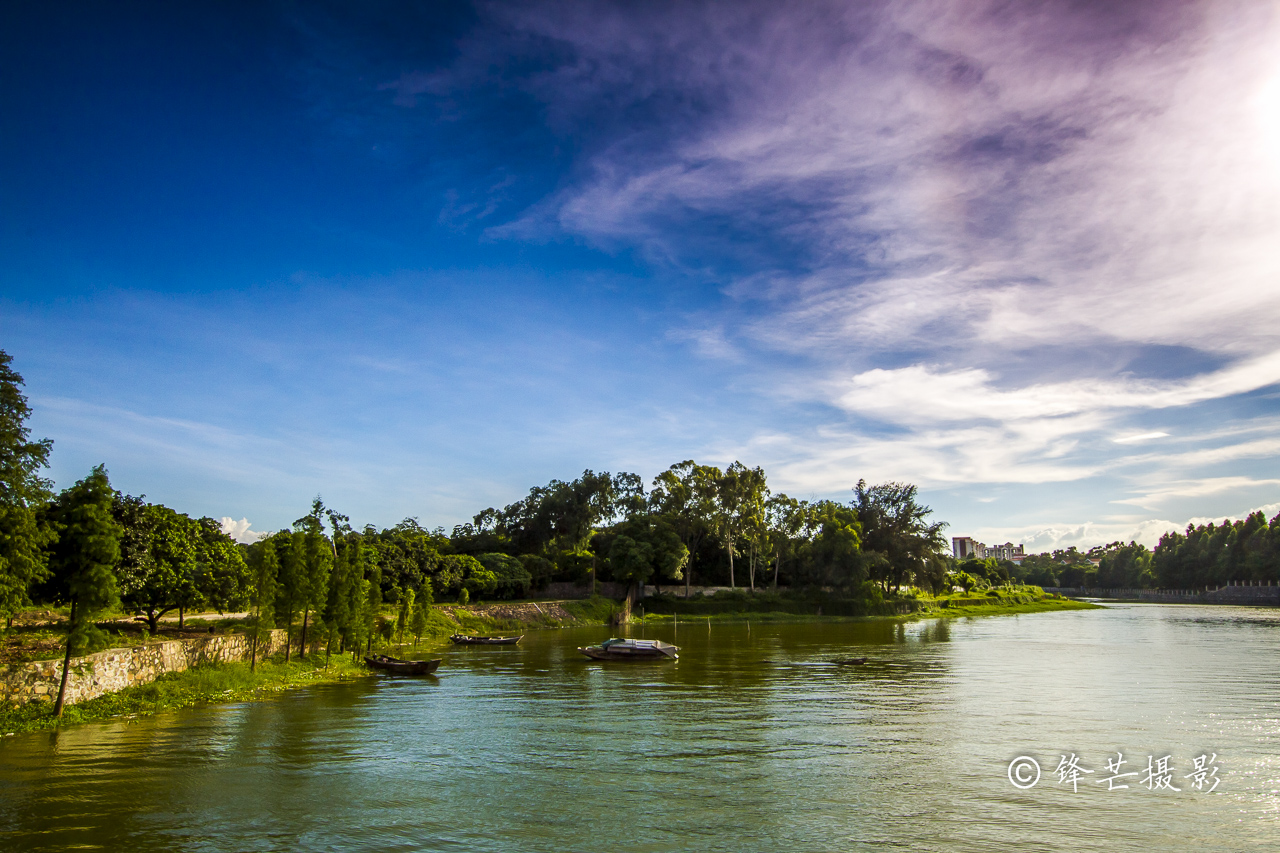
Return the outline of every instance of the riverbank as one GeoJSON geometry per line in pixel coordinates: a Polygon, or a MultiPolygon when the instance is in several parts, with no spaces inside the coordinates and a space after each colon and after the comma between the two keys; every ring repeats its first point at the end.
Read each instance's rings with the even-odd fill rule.
{"type": "Polygon", "coordinates": [[[289,689],[368,676],[369,670],[346,655],[333,655],[327,661],[322,653],[305,660],[260,662],[253,672],[246,662],[211,664],[180,672],[168,673],[147,684],[131,687],[74,705],[66,705],[61,721],[52,715],[52,702],[36,702],[16,707],[0,709],[0,736],[53,729],[61,726],[115,719],[133,719],[211,702],[225,703],[260,700],[289,689]]]}
{"type": "Polygon", "coordinates": [[[944,618],[1027,614],[1056,611],[1097,609],[1099,605],[1045,593],[1037,587],[1010,587],[979,592],[940,596],[905,595],[885,597],[873,594],[862,598],[840,597],[829,593],[762,591],[723,591],[711,596],[686,598],[671,596],[652,596],[637,604],[636,615],[647,622],[686,619],[730,621],[814,621],[875,618],[890,619],[944,618]]]}

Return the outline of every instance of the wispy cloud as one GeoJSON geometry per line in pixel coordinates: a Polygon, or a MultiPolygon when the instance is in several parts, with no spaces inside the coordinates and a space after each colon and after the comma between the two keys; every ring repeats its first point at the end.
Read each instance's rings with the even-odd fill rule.
{"type": "Polygon", "coordinates": [[[700,354],[719,359],[731,352],[758,375],[762,394],[829,407],[826,420],[765,429],[742,449],[774,459],[778,480],[824,492],[860,476],[914,478],[927,484],[1069,482],[1124,465],[1130,490],[1108,498],[1139,502],[1271,481],[1217,469],[1236,460],[1277,455],[1267,440],[1220,436],[1212,446],[1186,450],[1193,414],[1280,383],[1280,353],[1273,331],[1280,319],[1280,256],[1273,248],[1280,225],[1280,18],[1272,4],[906,4],[699,4],[656,16],[633,5],[489,7],[493,24],[534,44],[555,44],[558,61],[521,84],[548,104],[550,122],[567,132],[586,127],[607,103],[616,117],[596,124],[577,177],[510,226],[509,235],[568,234],[606,246],[639,246],[654,263],[720,283],[727,301],[684,334],[700,354]],[[1202,364],[1181,368],[1125,355],[1165,347],[1205,355],[1202,364]],[[1160,411],[1160,429],[1143,418],[1160,411]]]}

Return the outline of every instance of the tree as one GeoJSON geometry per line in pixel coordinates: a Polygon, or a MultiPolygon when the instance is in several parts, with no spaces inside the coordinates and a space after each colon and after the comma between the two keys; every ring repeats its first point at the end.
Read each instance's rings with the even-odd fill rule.
{"type": "Polygon", "coordinates": [[[117,494],[113,498],[113,517],[121,528],[122,555],[116,570],[123,605],[134,613],[146,616],[151,633],[157,632],[159,619],[168,612],[185,609],[198,603],[202,597],[199,587],[201,536],[199,524],[188,517],[162,505],[147,504],[144,499],[117,494]]]}
{"type": "Polygon", "coordinates": [[[253,590],[251,623],[251,671],[256,669],[257,651],[260,644],[274,627],[273,610],[280,565],[275,543],[268,537],[255,549],[251,569],[253,573],[253,590]]]}
{"type": "Polygon", "coordinates": [[[736,585],[734,570],[735,542],[742,531],[751,526],[758,508],[762,515],[767,486],[762,468],[748,469],[739,461],[735,461],[716,481],[716,505],[713,516],[716,529],[727,550],[731,588],[736,585]]]}
{"type": "Polygon", "coordinates": [[[118,598],[114,569],[120,557],[119,541],[120,529],[112,515],[113,492],[104,466],[99,465],[85,478],[63,492],[51,507],[50,520],[59,534],[49,560],[57,589],[70,604],[69,626],[60,685],[55,707],[55,717],[62,714],[71,658],[74,652],[86,649],[100,637],[93,620],[97,614],[115,604],[118,598]]]}
{"type": "Polygon", "coordinates": [[[600,534],[592,540],[592,547],[601,549],[606,556],[611,577],[616,581],[631,585],[644,585],[654,578],[676,581],[682,579],[682,571],[689,558],[689,552],[674,529],[662,518],[655,516],[639,516],[620,523],[607,533],[600,534]]]}
{"type": "Polygon", "coordinates": [[[416,647],[428,624],[427,610],[431,604],[429,595],[430,589],[428,585],[426,591],[428,595],[418,600],[414,608],[410,623],[410,629],[414,637],[414,645],[416,647]]]}
{"type": "Polygon", "coordinates": [[[924,568],[925,563],[942,559],[947,547],[941,531],[947,526],[945,522],[928,523],[927,519],[933,510],[917,502],[917,486],[893,482],[868,487],[865,480],[860,480],[854,488],[855,498],[852,503],[862,527],[863,550],[881,556],[874,563],[880,567],[872,578],[879,581],[886,592],[898,590],[904,581],[913,577],[924,568]]]}
{"type": "Polygon", "coordinates": [[[774,574],[772,583],[773,589],[777,588],[780,571],[785,559],[794,557],[803,541],[810,522],[811,515],[808,503],[791,498],[783,493],[770,497],[765,506],[765,517],[766,529],[772,541],[772,552],[774,556],[774,574]]]}
{"type": "Polygon", "coordinates": [[[32,412],[22,391],[23,378],[10,367],[12,358],[0,349],[0,609],[9,627],[16,612],[30,603],[30,589],[48,575],[46,549],[54,540],[56,532],[40,522],[39,511],[51,497],[51,483],[38,475],[47,465],[53,441],[47,439],[32,441],[26,423],[32,412]]]}
{"type": "MultiPolygon", "coordinates": [[[[309,617],[313,612],[322,615],[323,609],[328,602],[328,584],[333,565],[335,548],[324,534],[323,522],[325,507],[318,496],[313,502],[311,513],[294,522],[293,531],[286,541],[281,534],[276,547],[287,546],[282,562],[281,585],[282,594],[278,599],[278,612],[285,617],[291,634],[294,617],[301,611],[302,621],[298,647],[300,652],[305,655],[309,617]]],[[[286,662],[290,659],[286,647],[286,662]]]]}
{"type": "Polygon", "coordinates": [[[833,501],[819,501],[812,505],[809,524],[815,529],[815,536],[800,547],[801,575],[809,584],[820,587],[832,587],[851,590],[867,578],[867,563],[862,552],[862,535],[857,513],[850,508],[833,501]]]}
{"type": "Polygon", "coordinates": [[[532,577],[522,561],[506,554],[496,553],[479,554],[478,559],[485,569],[493,573],[497,579],[496,592],[500,597],[510,598],[522,596],[532,583],[532,577]]]}
{"type": "Polygon", "coordinates": [[[407,589],[402,599],[401,604],[396,623],[400,644],[403,644],[403,638],[405,629],[410,626],[414,609],[414,604],[415,594],[413,589],[407,589]]]}
{"type": "Polygon", "coordinates": [[[672,466],[655,478],[649,501],[650,511],[659,515],[677,532],[690,555],[690,562],[683,571],[687,597],[689,596],[692,579],[692,555],[697,553],[700,542],[713,529],[716,505],[716,484],[723,474],[718,468],[698,465],[692,460],[685,460],[672,466]]]}

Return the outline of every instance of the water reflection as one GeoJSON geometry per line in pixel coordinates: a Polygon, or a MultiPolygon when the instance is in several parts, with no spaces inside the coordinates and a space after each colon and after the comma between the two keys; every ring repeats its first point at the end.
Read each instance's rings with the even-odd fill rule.
{"type": "Polygon", "coordinates": [[[678,663],[624,664],[586,661],[574,649],[607,638],[605,628],[531,632],[519,647],[450,647],[437,678],[378,677],[284,694],[273,701],[190,710],[147,720],[76,727],[57,734],[7,738],[0,748],[0,849],[20,851],[59,850],[80,846],[137,851],[340,850],[817,850],[904,846],[928,849],[1186,849],[1198,842],[1210,849],[1269,849],[1275,839],[1279,681],[1273,663],[1280,645],[1275,611],[1123,605],[1103,612],[912,622],[682,624],[632,629],[632,633],[681,645],[678,663]],[[1185,762],[1201,748],[1219,753],[1225,782],[1219,794],[1063,789],[1048,778],[1060,751],[1074,750],[1096,769],[1117,749],[1142,762],[1151,751],[1185,762]],[[1047,765],[1045,782],[1020,792],[1004,778],[1007,761],[1024,753],[1047,765]],[[834,661],[861,657],[866,664],[842,667],[834,661]]]}

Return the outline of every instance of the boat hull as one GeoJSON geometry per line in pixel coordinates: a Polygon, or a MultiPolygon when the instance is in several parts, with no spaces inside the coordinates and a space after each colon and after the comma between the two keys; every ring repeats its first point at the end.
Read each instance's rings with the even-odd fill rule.
{"type": "Polygon", "coordinates": [[[651,661],[678,660],[678,655],[674,652],[668,653],[656,650],[632,651],[619,651],[605,650],[598,647],[579,647],[578,651],[587,657],[595,660],[610,661],[651,661]]]}
{"type": "Polygon", "coordinates": [[[392,673],[408,675],[422,675],[434,673],[442,661],[442,659],[415,661],[407,661],[379,655],[371,657],[367,656],[364,659],[367,665],[373,668],[392,673]]]}
{"type": "Polygon", "coordinates": [[[472,637],[460,635],[454,635],[449,638],[454,644],[463,645],[516,645],[523,639],[523,635],[511,637],[472,637]]]}

